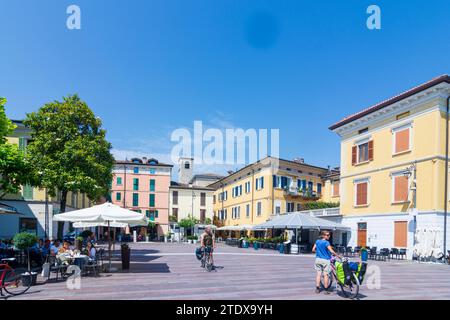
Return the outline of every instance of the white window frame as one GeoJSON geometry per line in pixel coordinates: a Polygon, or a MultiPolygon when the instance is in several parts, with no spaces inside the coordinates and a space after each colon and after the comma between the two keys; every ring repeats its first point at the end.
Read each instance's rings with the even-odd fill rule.
{"type": "Polygon", "coordinates": [[[246,217],[249,218],[250,216],[250,204],[246,204],[246,217]]]}
{"type": "Polygon", "coordinates": [[[353,181],[354,183],[354,196],[353,194],[354,199],[353,203],[355,208],[366,207],[370,206],[370,197],[371,191],[370,178],[360,178],[362,179],[357,179],[353,181]],[[357,205],[357,184],[367,183],[367,204],[357,205]]]}
{"type": "Polygon", "coordinates": [[[412,136],[413,136],[413,132],[412,127],[413,129],[413,124],[414,123],[411,122],[404,124],[397,126],[391,129],[392,135],[392,155],[394,156],[403,154],[411,152],[413,148],[412,145],[413,141],[412,136]],[[398,152],[396,152],[396,134],[400,131],[406,130],[404,129],[409,129],[409,149],[404,151],[398,152]]]}
{"type": "MultiPolygon", "coordinates": [[[[371,140],[371,136],[355,141],[354,146],[356,146],[356,151],[357,149],[356,156],[356,163],[354,164],[362,164],[370,162],[370,160],[369,149],[368,152],[368,159],[364,161],[360,162],[359,161],[360,156],[359,158],[360,153],[359,149],[360,146],[367,143],[367,145],[371,140]]],[[[368,150],[369,148],[369,144],[368,146],[368,150]]]]}
{"type": "Polygon", "coordinates": [[[258,201],[260,202],[257,202],[257,215],[259,218],[262,214],[262,202],[258,201]]]}
{"type": "Polygon", "coordinates": [[[408,196],[406,201],[395,201],[395,177],[402,176],[404,176],[406,171],[405,170],[393,172],[390,174],[391,178],[391,203],[394,204],[400,204],[407,203],[411,201],[410,195],[411,187],[411,176],[408,176],[408,196]]]}

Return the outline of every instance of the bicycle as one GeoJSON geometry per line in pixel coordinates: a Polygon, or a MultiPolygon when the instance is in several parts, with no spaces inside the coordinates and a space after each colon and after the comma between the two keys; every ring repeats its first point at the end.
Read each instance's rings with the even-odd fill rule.
{"type": "MultiPolygon", "coordinates": [[[[324,287],[323,273],[321,280],[321,285],[323,289],[328,290],[332,285],[334,280],[339,285],[341,290],[343,294],[346,298],[354,299],[358,297],[359,292],[360,282],[358,278],[355,273],[356,272],[351,271],[352,277],[351,281],[347,284],[344,284],[339,281],[336,274],[336,265],[335,267],[336,258],[333,256],[330,261],[331,265],[331,272],[328,278],[328,287],[324,287]]],[[[346,258],[338,258],[342,262],[346,262],[349,260],[346,258]]]]}
{"type": "Polygon", "coordinates": [[[206,247],[204,248],[203,248],[202,267],[203,267],[209,272],[211,272],[213,270],[213,266],[212,253],[213,249],[210,247],[206,247]]]}
{"type": "MultiPolygon", "coordinates": [[[[22,272],[16,272],[16,270],[10,267],[8,263],[2,260],[0,266],[0,295],[4,297],[3,290],[9,294],[15,296],[25,293],[31,286],[31,281],[23,282],[22,272]]],[[[31,271],[30,276],[31,278],[31,271]]]]}

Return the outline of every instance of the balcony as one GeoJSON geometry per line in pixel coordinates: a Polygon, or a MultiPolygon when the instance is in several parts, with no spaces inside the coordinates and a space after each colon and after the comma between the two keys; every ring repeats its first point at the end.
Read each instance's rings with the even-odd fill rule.
{"type": "Polygon", "coordinates": [[[299,188],[295,187],[288,187],[284,189],[284,195],[288,196],[301,197],[304,199],[311,200],[316,200],[320,198],[321,196],[319,193],[318,195],[316,191],[306,190],[300,190],[299,188]]]}

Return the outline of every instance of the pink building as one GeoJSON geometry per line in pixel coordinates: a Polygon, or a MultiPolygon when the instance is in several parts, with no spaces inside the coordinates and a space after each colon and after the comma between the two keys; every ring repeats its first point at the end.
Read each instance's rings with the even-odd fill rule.
{"type": "Polygon", "coordinates": [[[138,228],[138,234],[147,234],[160,237],[169,231],[169,193],[172,165],[160,163],[157,159],[138,158],[134,158],[130,160],[120,161],[116,161],[113,171],[113,177],[111,193],[111,202],[128,209],[140,212],[145,213],[150,220],[156,223],[156,230],[148,229],[144,227],[138,228]]]}

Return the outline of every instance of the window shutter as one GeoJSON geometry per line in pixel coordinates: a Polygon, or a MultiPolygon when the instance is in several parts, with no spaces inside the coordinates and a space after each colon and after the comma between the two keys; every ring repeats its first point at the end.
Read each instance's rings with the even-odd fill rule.
{"type": "Polygon", "coordinates": [[[369,152],[369,161],[373,161],[374,157],[374,142],[372,139],[371,142],[370,140],[368,144],[369,152]]]}
{"type": "Polygon", "coordinates": [[[357,162],[357,146],[353,146],[352,149],[352,165],[355,165],[357,162]]]}

